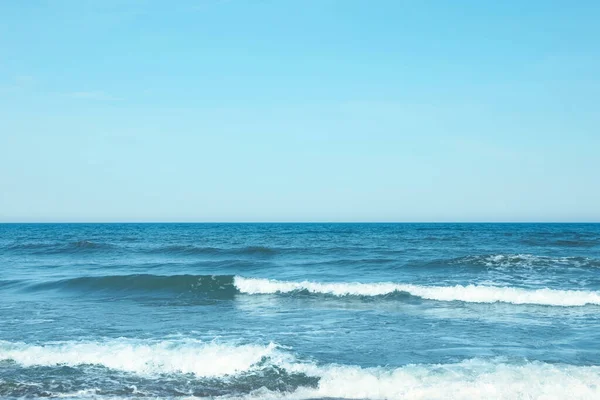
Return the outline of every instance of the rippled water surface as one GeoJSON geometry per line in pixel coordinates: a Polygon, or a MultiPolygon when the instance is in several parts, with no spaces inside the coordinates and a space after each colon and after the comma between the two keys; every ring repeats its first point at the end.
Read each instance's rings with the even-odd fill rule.
{"type": "Polygon", "coordinates": [[[0,224],[0,398],[69,397],[87,399],[259,398],[446,399],[600,399],[600,224],[0,224]]]}

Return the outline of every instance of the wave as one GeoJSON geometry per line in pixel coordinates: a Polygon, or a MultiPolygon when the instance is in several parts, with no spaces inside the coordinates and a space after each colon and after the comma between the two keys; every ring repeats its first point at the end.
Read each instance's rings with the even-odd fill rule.
{"type": "MultiPolygon", "coordinates": [[[[292,370],[303,371],[309,375],[314,374],[320,378],[317,388],[299,388],[287,398],[296,399],[329,398],[354,399],[441,399],[464,400],[478,398],[491,398],[500,400],[524,398],[531,399],[591,399],[600,395],[600,388],[597,383],[600,376],[600,367],[584,367],[565,365],[552,365],[539,362],[531,362],[514,365],[498,362],[476,359],[472,359],[460,363],[440,365],[410,365],[398,368],[362,368],[355,366],[341,366],[333,365],[321,367],[311,366],[298,366],[292,370]]],[[[276,398],[278,393],[267,393],[258,391],[251,397],[276,398]]]]}
{"type": "Polygon", "coordinates": [[[23,281],[19,280],[0,280],[0,288],[4,288],[17,287],[23,284],[23,281]]]}
{"type": "MultiPolygon", "coordinates": [[[[130,249],[132,251],[150,254],[158,254],[176,256],[211,255],[237,255],[260,256],[269,256],[278,254],[292,249],[279,248],[260,246],[250,246],[235,248],[206,247],[193,245],[171,245],[142,249],[144,248],[130,249]]],[[[50,255],[75,253],[76,254],[106,250],[127,249],[126,247],[121,248],[115,244],[91,241],[89,240],[80,240],[68,243],[58,242],[51,243],[47,242],[19,242],[11,244],[5,247],[6,250],[16,252],[26,252],[32,254],[41,255],[46,254],[50,255]]]]}
{"type": "Polygon", "coordinates": [[[323,266],[359,266],[370,265],[391,264],[399,262],[396,258],[386,258],[382,257],[378,258],[372,257],[374,258],[338,259],[322,261],[316,261],[299,263],[298,265],[323,266]]]}
{"type": "Polygon", "coordinates": [[[537,246],[541,247],[548,246],[565,247],[584,248],[588,248],[595,247],[600,245],[600,241],[598,238],[588,239],[565,239],[551,240],[543,239],[529,238],[521,241],[524,244],[532,246],[537,246]]]}
{"type": "Polygon", "coordinates": [[[172,245],[170,246],[158,247],[147,250],[147,253],[156,254],[188,256],[193,255],[218,255],[222,254],[239,255],[261,255],[265,256],[277,254],[285,250],[276,248],[260,246],[251,246],[236,248],[205,247],[192,245],[172,245]]]}
{"type": "Polygon", "coordinates": [[[40,243],[36,242],[30,243],[14,243],[4,248],[9,251],[20,252],[27,252],[32,254],[41,255],[74,254],[78,254],[116,249],[118,247],[110,243],[96,242],[85,240],[81,240],[67,243],[40,243]]]}
{"type": "Polygon", "coordinates": [[[571,306],[600,305],[600,292],[586,291],[545,289],[526,289],[510,287],[479,286],[475,285],[435,286],[423,286],[419,285],[387,282],[375,283],[326,283],[305,281],[299,282],[281,281],[256,278],[247,278],[236,276],[234,280],[234,285],[241,293],[252,294],[280,294],[298,292],[339,296],[382,296],[397,293],[407,293],[413,296],[428,300],[445,301],[459,301],[473,303],[492,303],[499,302],[517,304],[528,304],[554,306],[571,306]]]}
{"type": "Polygon", "coordinates": [[[19,242],[18,243],[14,243],[9,245],[4,248],[7,250],[33,250],[46,249],[51,247],[56,246],[56,244],[42,243],[32,243],[24,242],[26,243],[19,242]]]}
{"type": "Polygon", "coordinates": [[[61,290],[72,290],[80,292],[124,292],[128,293],[137,292],[145,293],[170,292],[177,294],[203,294],[211,293],[218,297],[231,297],[237,292],[233,285],[234,275],[172,275],[168,276],[145,274],[137,274],[135,275],[117,275],[113,276],[81,277],[37,284],[30,286],[28,290],[46,290],[50,289],[61,290]]]}
{"type": "Polygon", "coordinates": [[[190,339],[179,341],[151,341],[119,339],[102,342],[60,342],[43,345],[37,345],[0,341],[0,360],[11,361],[26,367],[39,366],[68,366],[72,367],[88,365],[102,366],[110,369],[128,372],[146,376],[150,375],[178,373],[183,374],[192,374],[198,377],[217,377],[247,372],[256,366],[265,358],[282,358],[286,353],[277,352],[276,344],[260,345],[230,345],[211,342],[207,343],[190,339]]]}
{"type": "Polygon", "coordinates": [[[485,254],[483,255],[471,255],[452,259],[448,264],[455,265],[476,266],[480,267],[497,268],[509,268],[513,267],[518,268],[555,267],[561,268],[568,267],[580,268],[600,267],[600,259],[585,257],[555,257],[526,254],[485,254]]]}
{"type": "MultiPolygon", "coordinates": [[[[301,399],[327,398],[350,399],[436,399],[441,398],[459,400],[478,398],[509,399],[583,399],[600,398],[600,366],[580,366],[499,359],[472,359],[450,364],[414,364],[397,367],[380,367],[366,368],[351,365],[323,364],[302,360],[285,348],[276,344],[227,344],[211,342],[207,343],[190,339],[174,341],[168,340],[159,341],[118,339],[100,342],[64,342],[36,345],[0,341],[0,359],[29,369],[37,366],[83,368],[91,365],[154,379],[167,375],[171,384],[179,378],[187,381],[209,379],[233,390],[223,391],[226,398],[301,399]],[[248,374],[258,378],[246,381],[246,386],[240,384],[248,374]]],[[[92,398],[96,392],[87,388],[87,392],[92,398]]],[[[82,388],[80,395],[86,395],[86,388],[82,388]]]]}
{"type": "MultiPolygon", "coordinates": [[[[140,275],[126,275],[87,277],[81,277],[42,283],[26,286],[27,290],[68,290],[80,293],[107,293],[120,295],[170,293],[177,296],[188,295],[194,296],[203,295],[221,299],[232,299],[238,294],[253,295],[317,295],[343,297],[347,296],[404,300],[408,297],[444,302],[457,301],[472,303],[503,303],[566,307],[592,305],[600,305],[600,292],[579,290],[533,289],[476,285],[428,286],[405,283],[383,282],[370,283],[348,282],[336,282],[330,283],[306,281],[284,281],[261,278],[252,278],[230,275],[174,275],[168,276],[144,274],[140,275]]],[[[26,285],[21,281],[4,282],[0,287],[9,287],[26,285]]]]}

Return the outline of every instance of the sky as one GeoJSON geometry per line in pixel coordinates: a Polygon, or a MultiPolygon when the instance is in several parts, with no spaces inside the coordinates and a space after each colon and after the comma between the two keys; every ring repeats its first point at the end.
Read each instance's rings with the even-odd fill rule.
{"type": "Polygon", "coordinates": [[[600,222],[600,1],[494,1],[216,0],[147,1],[135,0],[34,0],[30,1],[0,1],[0,222],[119,222],[132,221],[215,222],[297,222],[324,221],[417,222],[479,221],[600,222]]]}

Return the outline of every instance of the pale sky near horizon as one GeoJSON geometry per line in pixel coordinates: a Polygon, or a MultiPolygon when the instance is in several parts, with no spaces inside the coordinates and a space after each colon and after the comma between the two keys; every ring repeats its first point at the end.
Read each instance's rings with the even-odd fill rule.
{"type": "Polygon", "coordinates": [[[183,1],[39,1],[0,1],[0,222],[74,221],[600,221],[600,1],[331,1],[327,0],[183,1]]]}

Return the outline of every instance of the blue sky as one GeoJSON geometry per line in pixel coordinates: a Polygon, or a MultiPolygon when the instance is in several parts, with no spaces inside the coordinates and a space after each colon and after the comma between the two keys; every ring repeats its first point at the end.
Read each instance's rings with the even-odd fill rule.
{"type": "Polygon", "coordinates": [[[181,1],[54,1],[0,2],[0,221],[600,221],[600,1],[331,1],[327,0],[181,1]]]}

